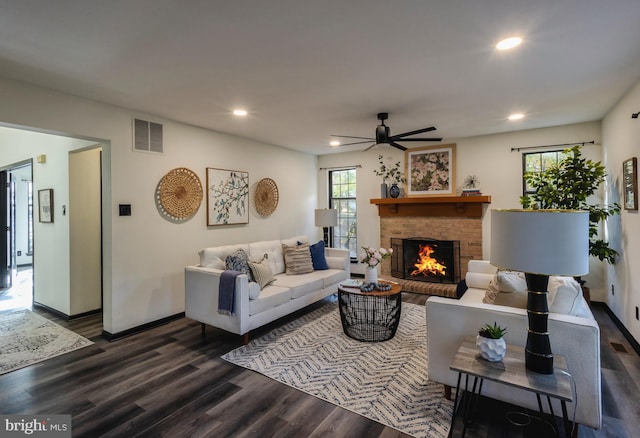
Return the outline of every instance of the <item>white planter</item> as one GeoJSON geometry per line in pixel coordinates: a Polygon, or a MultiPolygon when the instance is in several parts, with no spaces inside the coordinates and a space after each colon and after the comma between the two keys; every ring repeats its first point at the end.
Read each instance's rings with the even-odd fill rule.
{"type": "Polygon", "coordinates": [[[368,267],[366,270],[365,275],[365,283],[376,283],[377,285],[378,279],[378,273],[377,268],[373,267],[375,268],[368,267]]]}
{"type": "Polygon", "coordinates": [[[482,357],[488,361],[492,362],[496,362],[501,361],[504,357],[506,353],[506,344],[504,338],[496,339],[487,338],[479,335],[477,335],[476,340],[476,345],[478,348],[482,357]]]}

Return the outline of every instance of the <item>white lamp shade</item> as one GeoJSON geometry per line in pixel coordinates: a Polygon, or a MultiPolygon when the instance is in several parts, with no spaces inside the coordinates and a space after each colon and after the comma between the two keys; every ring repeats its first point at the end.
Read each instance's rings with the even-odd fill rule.
{"type": "Polygon", "coordinates": [[[333,227],[337,225],[337,209],[315,209],[315,226],[320,227],[333,227]]]}
{"type": "Polygon", "coordinates": [[[589,270],[589,214],[585,211],[563,210],[492,210],[491,219],[491,264],[497,267],[536,274],[549,275],[579,276],[587,274],[589,270]]]}

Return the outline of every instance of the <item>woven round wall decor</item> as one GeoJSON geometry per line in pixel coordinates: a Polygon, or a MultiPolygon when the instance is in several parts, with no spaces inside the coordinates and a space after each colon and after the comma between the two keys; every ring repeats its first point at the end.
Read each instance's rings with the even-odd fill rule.
{"type": "Polygon", "coordinates": [[[254,201],[256,212],[262,216],[269,216],[274,212],[278,204],[279,194],[275,181],[269,178],[264,178],[257,183],[254,195],[254,201]]]}
{"type": "Polygon", "coordinates": [[[186,168],[182,167],[173,169],[163,176],[158,185],[156,192],[156,200],[159,210],[169,219],[175,221],[183,221],[193,216],[198,210],[201,204],[203,196],[203,190],[200,179],[194,172],[186,168]]]}

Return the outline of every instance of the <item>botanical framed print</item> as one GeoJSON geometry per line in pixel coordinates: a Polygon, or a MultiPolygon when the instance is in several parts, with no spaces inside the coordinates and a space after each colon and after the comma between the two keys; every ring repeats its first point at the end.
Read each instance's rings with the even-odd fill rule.
{"type": "Polygon", "coordinates": [[[245,224],[249,222],[248,210],[249,192],[249,176],[248,172],[212,168],[207,168],[206,176],[207,182],[207,226],[237,224],[245,224]]]}
{"type": "Polygon", "coordinates": [[[405,150],[405,155],[407,186],[407,196],[427,196],[438,195],[451,196],[455,194],[455,156],[456,144],[444,145],[405,150]]]}
{"type": "Polygon", "coordinates": [[[53,214],[53,189],[43,189],[38,191],[39,222],[44,223],[53,223],[54,219],[53,214]]]}
{"type": "Polygon", "coordinates": [[[638,194],[637,171],[637,158],[633,157],[623,162],[623,179],[624,201],[624,209],[629,210],[638,210],[638,194]]]}

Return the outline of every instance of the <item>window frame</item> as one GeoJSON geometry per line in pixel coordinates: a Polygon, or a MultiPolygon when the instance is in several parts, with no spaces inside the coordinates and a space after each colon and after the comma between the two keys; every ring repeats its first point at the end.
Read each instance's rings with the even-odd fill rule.
{"type": "Polygon", "coordinates": [[[350,250],[350,258],[352,261],[357,260],[357,199],[356,195],[357,187],[357,167],[346,167],[328,170],[328,198],[329,208],[335,208],[338,210],[338,225],[332,228],[329,237],[329,246],[344,249],[350,250]],[[353,187],[348,189],[353,196],[334,196],[334,185],[344,185],[345,183],[336,184],[333,176],[343,172],[353,172],[353,180],[346,183],[348,185],[353,185],[353,187]],[[352,203],[353,209],[343,213],[340,208],[336,208],[336,204],[344,201],[352,203]],[[342,229],[341,224],[344,220],[348,221],[348,228],[354,228],[346,231],[346,234],[340,234],[342,229]],[[348,243],[347,246],[341,246],[342,239],[346,239],[348,243]],[[352,248],[349,246],[351,238],[355,243],[352,248]]]}
{"type": "Polygon", "coordinates": [[[554,149],[550,150],[530,152],[522,152],[522,196],[529,196],[535,193],[535,192],[531,190],[527,190],[526,174],[541,173],[545,170],[542,165],[543,161],[543,154],[555,154],[555,165],[564,158],[564,149],[554,149]],[[527,156],[540,155],[540,169],[534,172],[530,171],[527,171],[527,156]]]}

